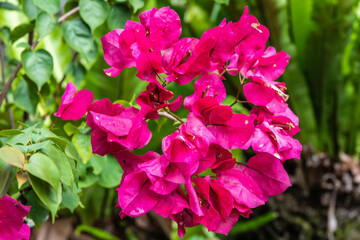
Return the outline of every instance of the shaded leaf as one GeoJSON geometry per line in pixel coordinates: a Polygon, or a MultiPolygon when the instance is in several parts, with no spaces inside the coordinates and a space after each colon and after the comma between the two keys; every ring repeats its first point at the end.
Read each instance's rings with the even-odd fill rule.
{"type": "Polygon", "coordinates": [[[67,208],[72,212],[75,210],[78,205],[79,205],[80,201],[78,194],[80,192],[82,192],[76,187],[75,183],[72,187],[72,191],[67,185],[63,185],[64,193],[63,191],[62,201],[60,205],[60,208],[67,208]]]}
{"type": "Polygon", "coordinates": [[[14,10],[20,10],[20,8],[10,3],[6,2],[0,2],[0,9],[3,8],[1,9],[14,10]]]}
{"type": "Polygon", "coordinates": [[[12,172],[12,166],[6,162],[2,160],[0,160],[0,180],[1,178],[0,185],[0,198],[2,198],[6,193],[9,187],[12,180],[13,175],[12,172]]]}
{"type": "Polygon", "coordinates": [[[53,15],[57,13],[60,9],[61,1],[59,0],[33,0],[35,5],[39,8],[53,15]]]}
{"type": "Polygon", "coordinates": [[[57,25],[58,19],[58,17],[48,15],[46,12],[41,12],[41,13],[37,15],[35,27],[39,35],[39,38],[41,38],[53,32],[57,25]]]}
{"type": "Polygon", "coordinates": [[[100,178],[98,182],[99,185],[106,188],[110,188],[118,186],[120,183],[123,172],[123,171],[121,167],[117,161],[113,156],[106,156],[107,160],[107,163],[102,170],[100,174],[100,178]]]}
{"type": "Polygon", "coordinates": [[[76,18],[72,20],[64,22],[61,27],[63,34],[64,38],[68,45],[76,51],[86,55],[93,47],[93,38],[89,29],[88,28],[80,18],[76,18]]]}
{"type": "Polygon", "coordinates": [[[130,20],[131,16],[131,11],[126,5],[122,4],[116,4],[111,7],[107,21],[107,25],[110,30],[119,29],[123,29],[127,20],[130,20]]]}
{"type": "Polygon", "coordinates": [[[51,185],[44,181],[30,174],[29,175],[29,179],[32,186],[36,194],[44,205],[49,209],[52,215],[52,221],[54,222],[58,206],[60,205],[62,198],[62,189],[61,184],[59,185],[57,193],[55,190],[51,185]]]}
{"type": "Polygon", "coordinates": [[[34,222],[36,227],[38,228],[47,218],[49,214],[49,210],[45,209],[42,205],[41,200],[38,198],[33,190],[30,190],[25,196],[26,200],[27,198],[28,203],[31,207],[28,217],[32,219],[34,222]]]}
{"type": "Polygon", "coordinates": [[[36,114],[36,109],[39,102],[39,97],[36,90],[29,85],[25,80],[21,79],[20,79],[18,84],[14,92],[14,101],[15,105],[32,115],[36,114]]]}
{"type": "Polygon", "coordinates": [[[85,22],[89,25],[93,32],[99,25],[101,25],[105,21],[108,15],[108,6],[106,2],[99,0],[80,0],[79,4],[80,10],[80,15],[85,22]]]}
{"type": "Polygon", "coordinates": [[[25,70],[26,73],[33,82],[37,85],[39,91],[41,89],[42,85],[48,81],[51,75],[53,68],[53,60],[52,56],[48,52],[43,49],[34,51],[28,50],[26,50],[22,52],[21,57],[25,70]]]}
{"type": "Polygon", "coordinates": [[[33,0],[23,0],[22,2],[23,10],[25,14],[29,19],[30,20],[34,20],[36,17],[39,11],[39,10],[33,2],[33,0]]]}
{"type": "Polygon", "coordinates": [[[17,41],[20,38],[31,31],[34,27],[34,25],[30,23],[26,23],[19,25],[14,28],[10,33],[10,40],[13,42],[17,41]]]}
{"type": "Polygon", "coordinates": [[[133,9],[133,13],[135,13],[140,9],[143,7],[144,7],[144,0],[128,0],[128,1],[132,7],[133,9]]]}

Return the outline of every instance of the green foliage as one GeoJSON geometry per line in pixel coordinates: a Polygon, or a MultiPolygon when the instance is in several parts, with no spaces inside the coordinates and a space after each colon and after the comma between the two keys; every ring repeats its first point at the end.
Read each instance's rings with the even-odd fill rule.
{"type": "Polygon", "coordinates": [[[47,12],[52,15],[56,14],[60,9],[61,1],[59,0],[33,0],[34,4],[39,8],[47,12]]]}
{"type": "Polygon", "coordinates": [[[107,17],[108,13],[108,5],[106,2],[99,0],[80,0],[79,3],[80,11],[80,15],[85,22],[89,25],[92,31],[93,32],[99,25],[103,24],[107,17]]]}
{"type": "Polygon", "coordinates": [[[21,55],[21,59],[23,63],[25,71],[29,78],[37,85],[39,91],[43,85],[48,81],[51,75],[53,68],[53,59],[50,53],[49,53],[45,50],[41,49],[35,51],[27,50],[23,51],[21,55]]]}
{"type": "Polygon", "coordinates": [[[47,35],[52,33],[56,27],[57,26],[58,18],[50,15],[45,12],[42,12],[38,14],[36,20],[36,25],[35,27],[39,35],[39,38],[41,38],[47,35]]]}

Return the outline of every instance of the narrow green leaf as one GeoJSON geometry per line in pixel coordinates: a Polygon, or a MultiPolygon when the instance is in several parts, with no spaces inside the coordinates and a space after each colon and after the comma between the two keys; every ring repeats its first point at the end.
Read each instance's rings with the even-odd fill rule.
{"type": "Polygon", "coordinates": [[[125,27],[126,21],[130,19],[131,17],[131,11],[127,5],[123,4],[115,4],[111,7],[107,21],[107,25],[110,30],[118,29],[122,28],[123,29],[125,27]]]}
{"type": "Polygon", "coordinates": [[[59,0],[33,0],[35,5],[39,8],[53,15],[60,11],[61,1],[59,0]]]}
{"type": "Polygon", "coordinates": [[[92,30],[92,32],[100,25],[105,21],[108,15],[108,10],[109,8],[107,3],[101,0],[80,0],[79,5],[80,10],[79,11],[82,18],[90,27],[92,30]]]}
{"type": "Polygon", "coordinates": [[[86,134],[79,132],[76,132],[72,138],[72,141],[76,148],[82,159],[83,163],[87,163],[91,157],[92,155],[92,151],[90,139],[91,139],[91,135],[89,134],[86,135],[86,134]]]}
{"type": "Polygon", "coordinates": [[[29,153],[34,152],[32,151],[37,151],[43,148],[47,145],[50,144],[50,141],[45,141],[43,142],[37,143],[29,145],[26,146],[26,152],[29,153]]]}
{"type": "Polygon", "coordinates": [[[36,90],[28,84],[25,80],[21,79],[20,79],[18,84],[14,92],[14,104],[23,110],[33,115],[36,113],[36,109],[39,102],[39,97],[36,90]]]}
{"type": "Polygon", "coordinates": [[[0,148],[0,160],[7,162],[9,164],[22,169],[24,168],[25,161],[25,157],[23,153],[19,150],[17,148],[11,147],[6,147],[8,146],[0,148]]]}
{"type": "Polygon", "coordinates": [[[57,193],[55,190],[51,185],[44,181],[30,174],[29,175],[29,179],[32,186],[36,194],[44,205],[49,209],[52,215],[52,221],[54,222],[57,210],[61,202],[62,198],[62,189],[61,184],[59,185],[57,193]]]}
{"type": "Polygon", "coordinates": [[[240,222],[238,223],[230,230],[229,235],[233,235],[245,232],[256,229],[272,221],[278,217],[278,213],[274,212],[269,212],[269,213],[259,216],[254,219],[245,221],[246,222],[240,222]]]}
{"type": "Polygon", "coordinates": [[[25,164],[25,169],[32,175],[48,183],[54,188],[56,192],[58,191],[60,184],[60,174],[58,168],[50,158],[44,154],[40,153],[35,153],[30,157],[29,162],[30,163],[25,164]]]}
{"type": "Polygon", "coordinates": [[[54,145],[49,142],[49,144],[45,145],[41,150],[41,152],[46,154],[53,162],[56,166],[59,171],[59,175],[61,182],[71,187],[74,183],[74,178],[71,166],[69,162],[74,160],[68,158],[61,150],[54,145]]]}
{"type": "Polygon", "coordinates": [[[314,25],[312,21],[313,0],[290,0],[291,14],[291,21],[293,34],[296,46],[300,64],[303,67],[305,63],[304,60],[306,49],[308,36],[314,25]]]}
{"type": "Polygon", "coordinates": [[[9,187],[13,177],[12,170],[12,166],[6,162],[2,160],[0,160],[0,180],[1,178],[0,185],[0,199],[5,195],[9,187]]]}
{"type": "Polygon", "coordinates": [[[1,9],[14,10],[20,10],[20,8],[10,3],[6,2],[0,2],[0,9],[3,8],[1,9]]]}
{"type": "Polygon", "coordinates": [[[78,236],[83,232],[85,232],[96,238],[106,240],[120,240],[120,239],[116,237],[101,229],[89,225],[85,225],[83,224],[78,226],[77,226],[75,230],[75,235],[78,236]]]}
{"type": "Polygon", "coordinates": [[[143,7],[144,7],[144,0],[128,0],[129,4],[131,5],[133,9],[133,13],[135,13],[140,9],[143,7]]]}
{"type": "Polygon", "coordinates": [[[39,38],[41,38],[53,32],[57,25],[58,19],[58,17],[53,16],[49,15],[45,12],[41,12],[41,13],[37,15],[35,27],[39,35],[39,38]]]}
{"type": "Polygon", "coordinates": [[[213,0],[216,2],[220,4],[223,4],[227,6],[229,5],[230,0],[213,0]]]}
{"type": "Polygon", "coordinates": [[[20,38],[31,31],[34,27],[34,25],[30,23],[26,23],[19,25],[13,29],[10,33],[10,40],[13,42],[17,41],[20,38]]]}
{"type": "Polygon", "coordinates": [[[25,70],[26,73],[33,82],[37,85],[39,91],[41,89],[42,85],[48,81],[51,75],[53,68],[53,60],[52,56],[48,52],[43,49],[34,51],[28,50],[26,50],[22,52],[21,57],[25,70]]]}
{"type": "Polygon", "coordinates": [[[19,130],[13,129],[4,129],[6,130],[1,130],[0,132],[0,136],[5,137],[6,137],[10,138],[14,136],[23,133],[19,130]]]}

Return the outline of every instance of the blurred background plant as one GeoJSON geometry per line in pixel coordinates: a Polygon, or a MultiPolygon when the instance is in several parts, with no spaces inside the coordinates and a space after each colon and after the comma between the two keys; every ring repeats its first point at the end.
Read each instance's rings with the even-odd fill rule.
{"type": "MultiPolygon", "coordinates": [[[[357,239],[359,235],[360,211],[357,205],[360,199],[360,91],[360,0],[354,0],[187,0],[82,0],[78,1],[44,0],[10,0],[0,2],[0,56],[1,60],[0,105],[0,198],[6,193],[32,207],[28,220],[33,226],[32,239],[178,239],[175,225],[153,213],[135,219],[127,218],[120,220],[116,207],[117,195],[115,188],[119,185],[122,171],[115,159],[91,154],[89,129],[84,123],[84,119],[73,122],[57,121],[52,131],[48,130],[55,120],[54,115],[67,82],[71,81],[80,89],[86,88],[93,92],[96,99],[108,98],[125,106],[136,105],[134,99],[147,85],[136,78],[136,69],[126,69],[116,78],[107,77],[102,70],[108,67],[103,58],[100,38],[112,29],[123,28],[128,19],[138,21],[139,12],[156,7],[171,6],[181,17],[183,29],[182,37],[200,37],[204,31],[219,24],[224,17],[229,21],[237,21],[241,16],[245,6],[249,6],[250,14],[255,15],[261,23],[270,29],[270,44],[278,50],[285,50],[292,58],[281,80],[286,82],[290,97],[289,104],[300,119],[301,132],[298,136],[304,147],[301,161],[290,160],[285,164],[294,186],[279,196],[271,198],[267,205],[257,208],[249,219],[241,219],[227,237],[208,232],[200,226],[189,230],[184,239],[357,239]]],[[[161,150],[161,139],[174,131],[175,127],[171,121],[162,118],[148,123],[154,135],[149,145],[136,152],[143,153],[149,150],[161,150]]],[[[183,96],[192,95],[194,82],[179,88],[169,84],[170,90],[183,96]]],[[[226,86],[228,94],[236,95],[239,82],[227,74],[226,86]]],[[[247,159],[248,153],[237,150],[232,152],[236,158],[247,159]]],[[[247,113],[249,106],[236,106],[235,111],[247,113]]],[[[186,111],[180,111],[179,116],[186,117],[186,111]]],[[[235,99],[230,96],[226,101],[231,102],[235,99]]]]}

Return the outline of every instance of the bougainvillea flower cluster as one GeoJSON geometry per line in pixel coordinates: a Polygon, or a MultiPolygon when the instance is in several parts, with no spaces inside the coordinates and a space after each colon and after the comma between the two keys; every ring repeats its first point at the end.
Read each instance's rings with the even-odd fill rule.
{"type": "MultiPolygon", "coordinates": [[[[92,129],[91,143],[94,153],[101,155],[112,154],[116,157],[124,172],[118,191],[118,205],[121,209],[120,217],[130,216],[135,217],[143,215],[152,210],[164,217],[173,219],[178,225],[178,233],[181,238],[185,235],[185,227],[191,227],[202,224],[210,231],[227,234],[241,216],[248,217],[254,208],[265,203],[269,196],[279,194],[286,190],[291,184],[282,163],[288,159],[300,157],[301,145],[293,136],[299,131],[298,118],[288,107],[285,83],[276,81],[283,73],[289,61],[289,56],[283,51],[278,52],[272,47],[265,47],[269,37],[269,30],[259,23],[255,17],[249,14],[247,7],[239,21],[227,23],[225,19],[216,27],[205,32],[200,39],[192,38],[180,38],[182,29],[180,19],[176,12],[168,7],[158,9],[151,9],[140,14],[140,22],[128,21],[124,28],[111,31],[102,38],[105,61],[112,67],[104,71],[107,75],[115,77],[126,67],[136,67],[138,78],[148,82],[148,86],[136,99],[139,108],[131,107],[126,108],[107,99],[98,100],[91,104],[87,96],[81,106],[87,109],[87,123],[92,129]],[[180,122],[175,132],[162,139],[162,153],[150,151],[143,155],[135,155],[132,151],[148,144],[152,136],[147,124],[149,120],[158,119],[161,115],[180,122]],[[238,75],[240,86],[237,99],[242,91],[252,109],[249,115],[234,112],[232,106],[238,103],[238,98],[231,106],[222,104],[227,96],[224,83],[226,72],[231,75],[238,75]],[[174,97],[174,93],[165,87],[169,84],[187,84],[195,79],[194,94],[184,97],[174,97]],[[256,154],[246,162],[239,162],[232,155],[232,149],[252,149],[256,154]],[[174,114],[182,105],[189,112],[186,122],[174,114]]],[[[66,111],[66,104],[79,104],[81,91],[74,95],[74,90],[70,89],[65,92],[63,101],[64,115],[66,111]]]]}
{"type": "Polygon", "coordinates": [[[28,225],[23,222],[24,217],[28,215],[31,207],[29,206],[25,206],[8,196],[6,195],[0,199],[0,240],[10,240],[25,239],[29,239],[30,235],[30,229],[28,225]]]}

